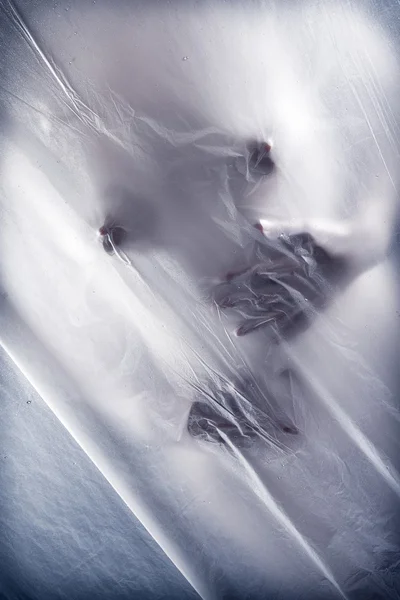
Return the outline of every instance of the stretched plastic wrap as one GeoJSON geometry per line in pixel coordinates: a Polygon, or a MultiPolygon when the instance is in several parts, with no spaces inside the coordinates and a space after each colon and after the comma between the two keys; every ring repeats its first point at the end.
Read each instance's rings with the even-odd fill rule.
{"type": "Polygon", "coordinates": [[[400,76],[397,37],[400,9],[397,2],[273,1],[225,2],[217,0],[179,2],[2,0],[1,9],[0,340],[5,351],[195,591],[203,598],[300,599],[388,599],[400,597],[399,557],[400,435],[398,391],[399,303],[396,225],[398,200],[400,76]]]}

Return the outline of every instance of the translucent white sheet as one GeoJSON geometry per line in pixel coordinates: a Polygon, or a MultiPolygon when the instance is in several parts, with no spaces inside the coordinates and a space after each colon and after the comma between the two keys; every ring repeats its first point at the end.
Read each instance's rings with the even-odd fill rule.
{"type": "Polygon", "coordinates": [[[1,435],[0,440],[0,597],[5,600],[122,600],[163,598],[167,599],[198,600],[197,594],[140,524],[67,431],[19,373],[0,348],[1,435]]]}
{"type": "Polygon", "coordinates": [[[2,80],[0,270],[2,297],[0,336],[4,349],[168,556],[202,598],[399,598],[398,576],[399,412],[397,397],[398,317],[399,313],[396,248],[399,70],[395,33],[399,10],[395,2],[378,6],[336,2],[165,2],[2,2],[1,7],[2,80]]]}

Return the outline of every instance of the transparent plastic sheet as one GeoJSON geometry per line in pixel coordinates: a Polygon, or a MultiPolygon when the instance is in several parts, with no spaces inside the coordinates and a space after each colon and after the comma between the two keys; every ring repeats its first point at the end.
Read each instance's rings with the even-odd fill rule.
{"type": "Polygon", "coordinates": [[[0,598],[9,600],[21,599],[38,600],[45,599],[104,600],[108,598],[123,600],[134,598],[198,598],[197,594],[128,509],[64,427],[18,371],[4,352],[0,350],[1,394],[0,488],[0,598]]]}
{"type": "Polygon", "coordinates": [[[0,267],[2,298],[0,338],[7,353],[198,594],[205,598],[398,598],[399,411],[397,398],[398,298],[396,231],[397,207],[399,70],[395,32],[399,14],[397,4],[251,2],[157,3],[122,2],[1,2],[2,55],[1,210],[0,267]]]}

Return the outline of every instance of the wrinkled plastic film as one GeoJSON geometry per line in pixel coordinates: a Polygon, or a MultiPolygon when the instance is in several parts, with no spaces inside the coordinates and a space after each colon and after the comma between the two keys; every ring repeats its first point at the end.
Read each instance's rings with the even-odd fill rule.
{"type": "Polygon", "coordinates": [[[396,230],[397,208],[399,66],[394,26],[399,7],[389,2],[379,8],[338,3],[250,3],[247,7],[220,2],[155,4],[86,2],[28,3],[4,1],[0,9],[3,37],[1,96],[1,342],[7,353],[201,597],[397,598],[399,473],[399,416],[397,396],[398,300],[396,230]]]}

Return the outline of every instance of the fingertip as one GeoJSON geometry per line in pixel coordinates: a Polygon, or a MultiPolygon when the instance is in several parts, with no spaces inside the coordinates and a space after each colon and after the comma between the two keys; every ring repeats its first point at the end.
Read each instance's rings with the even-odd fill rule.
{"type": "Polygon", "coordinates": [[[108,230],[107,226],[103,225],[98,230],[98,235],[102,237],[103,236],[107,235],[108,231],[108,230]]]}
{"type": "Polygon", "coordinates": [[[247,332],[247,328],[243,325],[239,327],[238,327],[235,332],[237,337],[243,337],[247,332]]]}
{"type": "Polygon", "coordinates": [[[282,430],[285,434],[286,433],[293,435],[297,435],[299,432],[298,428],[296,426],[292,425],[284,425],[282,426],[282,430]]]}

